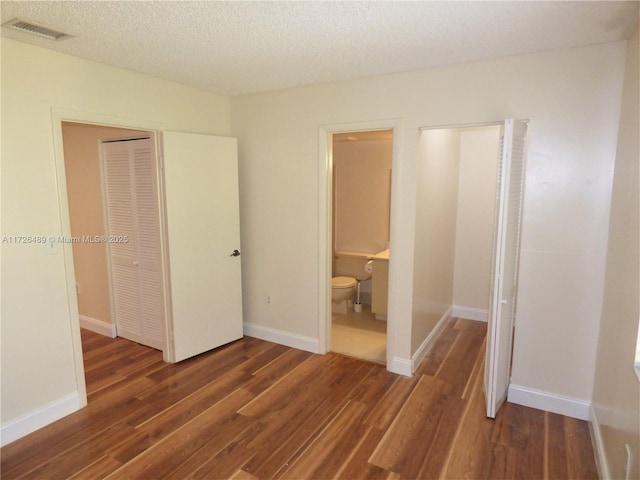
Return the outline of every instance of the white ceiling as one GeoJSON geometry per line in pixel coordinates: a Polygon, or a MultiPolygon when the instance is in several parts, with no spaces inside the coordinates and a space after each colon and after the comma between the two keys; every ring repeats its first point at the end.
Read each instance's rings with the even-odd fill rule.
{"type": "Polygon", "coordinates": [[[183,83],[221,94],[234,95],[371,76],[559,48],[582,46],[619,40],[629,37],[638,21],[639,1],[593,1],[526,1],[489,2],[413,1],[290,1],[282,2],[260,1],[1,1],[1,23],[17,17],[68,33],[75,37],[56,42],[3,28],[2,36],[104,63],[183,83]]]}

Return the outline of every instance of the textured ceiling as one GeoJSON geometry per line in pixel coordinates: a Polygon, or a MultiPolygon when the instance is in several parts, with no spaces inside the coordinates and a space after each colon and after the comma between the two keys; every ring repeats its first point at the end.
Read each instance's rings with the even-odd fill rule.
{"type": "Polygon", "coordinates": [[[1,1],[2,23],[17,17],[71,34],[75,37],[57,42],[2,28],[2,36],[108,64],[195,86],[213,92],[234,95],[371,76],[559,48],[581,46],[620,40],[628,37],[638,21],[638,1],[568,2],[529,2],[351,1],[330,2],[160,1],[1,1]]]}

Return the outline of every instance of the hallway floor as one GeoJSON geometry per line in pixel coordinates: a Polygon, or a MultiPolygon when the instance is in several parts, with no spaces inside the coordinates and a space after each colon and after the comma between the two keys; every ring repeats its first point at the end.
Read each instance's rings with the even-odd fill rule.
{"type": "Polygon", "coordinates": [[[332,337],[331,350],[338,353],[382,364],[386,364],[386,321],[376,320],[371,311],[371,306],[363,304],[362,313],[356,313],[351,309],[348,315],[332,315],[332,337]]]}

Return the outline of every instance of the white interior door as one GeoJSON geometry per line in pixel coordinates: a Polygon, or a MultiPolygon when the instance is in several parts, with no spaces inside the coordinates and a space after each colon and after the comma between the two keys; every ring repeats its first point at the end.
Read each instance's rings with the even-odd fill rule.
{"type": "Polygon", "coordinates": [[[162,350],[164,346],[164,321],[160,241],[155,151],[153,142],[150,138],[102,142],[106,199],[108,243],[110,261],[114,314],[118,335],[127,339],[162,350]]]}
{"type": "Polygon", "coordinates": [[[498,410],[506,398],[510,375],[512,338],[512,334],[516,308],[516,296],[522,207],[524,187],[526,122],[510,119],[505,121],[501,142],[498,169],[495,228],[493,258],[485,368],[485,393],[488,418],[495,418],[498,410]]]}
{"type": "Polygon", "coordinates": [[[243,337],[242,316],[240,242],[238,185],[237,140],[233,138],[173,132],[163,132],[164,158],[164,174],[167,244],[170,274],[171,308],[169,361],[177,362],[243,337]]]}

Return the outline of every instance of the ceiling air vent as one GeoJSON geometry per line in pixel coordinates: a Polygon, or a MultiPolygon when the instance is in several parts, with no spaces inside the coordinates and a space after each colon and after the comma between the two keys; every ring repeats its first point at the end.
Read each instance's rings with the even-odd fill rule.
{"type": "Polygon", "coordinates": [[[35,35],[55,41],[70,37],[71,35],[46,27],[17,18],[4,23],[2,26],[23,32],[35,35]]]}

